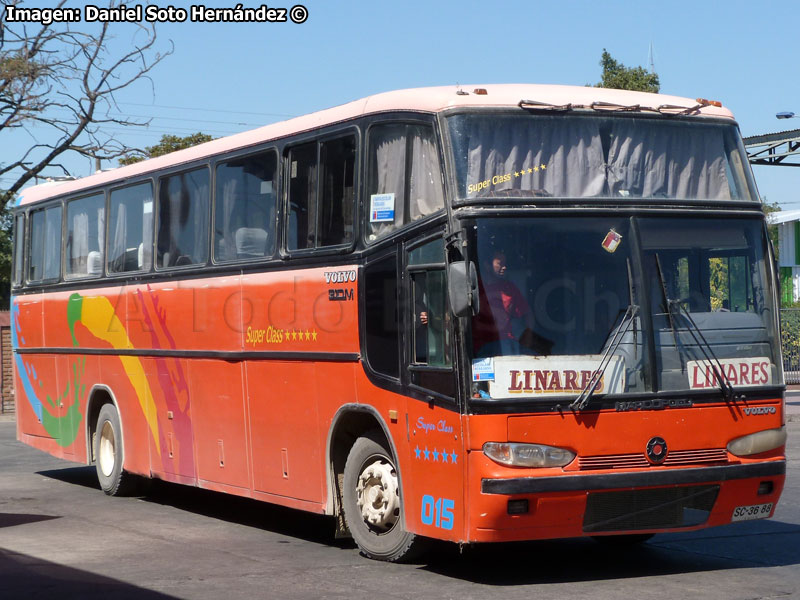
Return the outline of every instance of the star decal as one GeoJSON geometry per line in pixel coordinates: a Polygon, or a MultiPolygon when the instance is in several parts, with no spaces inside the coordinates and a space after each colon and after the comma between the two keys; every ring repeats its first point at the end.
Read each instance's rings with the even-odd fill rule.
{"type": "Polygon", "coordinates": [[[434,447],[433,454],[434,458],[434,462],[438,462],[439,454],[439,453],[434,447]]]}
{"type": "Polygon", "coordinates": [[[443,451],[441,454],[443,463],[448,463],[448,459],[449,455],[447,452],[443,451]]]}
{"type": "Polygon", "coordinates": [[[418,460],[419,459],[421,455],[421,451],[419,447],[417,446],[414,451],[415,452],[415,456],[418,460]]]}
{"type": "Polygon", "coordinates": [[[430,460],[430,451],[429,451],[426,446],[423,452],[425,457],[424,461],[425,460],[430,460]]]}
{"type": "Polygon", "coordinates": [[[454,452],[451,454],[452,462],[453,464],[457,464],[457,455],[454,450],[454,452]]]}
{"type": "Polygon", "coordinates": [[[534,172],[534,169],[533,168],[529,168],[528,167],[527,172],[530,174],[534,172]]]}
{"type": "Polygon", "coordinates": [[[520,173],[515,171],[514,174],[515,177],[519,177],[520,175],[520,173]]]}
{"type": "Polygon", "coordinates": [[[538,166],[534,166],[536,167],[533,167],[533,171],[536,172],[540,171],[538,166]]]}
{"type": "Polygon", "coordinates": [[[541,170],[545,170],[546,169],[546,165],[545,164],[541,164],[540,166],[541,170]]]}
{"type": "Polygon", "coordinates": [[[311,332],[312,337],[312,341],[316,341],[317,339],[317,335],[318,335],[316,331],[315,330],[311,332]]]}

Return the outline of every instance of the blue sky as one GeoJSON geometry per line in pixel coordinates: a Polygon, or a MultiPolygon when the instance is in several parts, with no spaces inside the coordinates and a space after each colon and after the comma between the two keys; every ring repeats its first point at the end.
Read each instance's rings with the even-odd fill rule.
{"type": "MultiPolygon", "coordinates": [[[[604,47],[626,66],[648,65],[651,43],[663,93],[720,100],[735,113],[744,136],[800,128],[800,119],[778,121],[774,114],[779,111],[800,112],[800,57],[793,46],[800,21],[800,4],[795,0],[759,2],[732,0],[725,2],[583,2],[502,1],[494,3],[463,0],[380,2],[302,0],[310,13],[306,23],[243,24],[161,23],[157,29],[162,48],[172,39],[175,51],[151,75],[152,83],[143,83],[118,94],[119,107],[128,114],[154,117],[149,129],[115,132],[119,139],[136,146],[153,145],[166,132],[185,135],[199,130],[221,136],[349,101],[363,96],[387,90],[434,85],[528,82],[585,85],[600,80],[599,58],[604,47]]],[[[754,171],[762,196],[789,209],[800,208],[800,168],[760,167],[754,171]]],[[[62,161],[76,176],[91,173],[89,159],[71,157],[62,161]]],[[[235,7],[234,0],[216,0],[208,6],[235,7]]],[[[9,146],[0,148],[0,163],[11,158],[9,146]]],[[[294,4],[278,0],[269,6],[289,8],[294,4]]],[[[45,7],[52,3],[28,1],[27,7],[45,7]]],[[[247,8],[260,6],[259,0],[242,2],[247,8]]],[[[130,7],[149,3],[128,1],[130,7]]],[[[169,2],[149,2],[167,7],[169,2]]]]}

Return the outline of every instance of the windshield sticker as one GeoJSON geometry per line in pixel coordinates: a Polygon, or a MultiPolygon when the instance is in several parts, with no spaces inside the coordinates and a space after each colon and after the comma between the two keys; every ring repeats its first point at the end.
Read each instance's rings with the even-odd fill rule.
{"type": "Polygon", "coordinates": [[[543,163],[541,164],[519,170],[493,176],[491,179],[487,179],[473,184],[467,184],[467,190],[468,194],[473,194],[489,188],[495,186],[510,182],[513,179],[517,179],[524,176],[546,171],[547,165],[543,163]]]}
{"type": "Polygon", "coordinates": [[[375,194],[371,195],[370,215],[370,222],[374,223],[379,222],[394,222],[395,218],[395,193],[387,193],[385,194],[375,194]]]}
{"type": "MultiPolygon", "coordinates": [[[[495,380],[488,385],[491,398],[525,397],[529,398],[556,395],[575,395],[580,393],[589,382],[595,370],[599,369],[603,355],[577,355],[575,356],[552,356],[548,357],[530,356],[494,357],[495,373],[495,380]]],[[[595,393],[622,393],[625,389],[625,373],[624,362],[621,357],[613,356],[601,377],[595,393]]]]}
{"type": "Polygon", "coordinates": [[[614,253],[617,249],[623,237],[612,228],[607,234],[602,242],[602,246],[606,251],[610,253],[614,253]]]}
{"type": "MultiPolygon", "coordinates": [[[[772,385],[772,364],[768,357],[756,357],[754,358],[720,359],[719,364],[722,368],[722,374],[733,387],[744,386],[772,385]]],[[[687,366],[689,385],[691,389],[697,389],[718,388],[719,384],[715,373],[720,371],[717,361],[688,361],[687,366]]]]}
{"type": "Polygon", "coordinates": [[[492,358],[484,358],[482,359],[476,359],[472,361],[472,379],[474,382],[485,381],[495,381],[494,363],[492,358]]]}

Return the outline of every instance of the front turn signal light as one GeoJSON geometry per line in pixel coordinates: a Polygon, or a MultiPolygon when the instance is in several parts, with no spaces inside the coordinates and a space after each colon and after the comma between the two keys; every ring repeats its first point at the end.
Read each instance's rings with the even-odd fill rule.
{"type": "Polygon", "coordinates": [[[785,426],[780,428],[761,431],[734,439],[728,443],[727,448],[728,452],[737,456],[748,456],[763,453],[780,447],[786,444],[787,434],[785,426]]]}
{"type": "Polygon", "coordinates": [[[542,468],[547,467],[560,467],[568,464],[575,458],[576,454],[566,449],[538,444],[532,444],[501,442],[488,442],[483,445],[483,453],[497,463],[510,466],[542,468]]]}

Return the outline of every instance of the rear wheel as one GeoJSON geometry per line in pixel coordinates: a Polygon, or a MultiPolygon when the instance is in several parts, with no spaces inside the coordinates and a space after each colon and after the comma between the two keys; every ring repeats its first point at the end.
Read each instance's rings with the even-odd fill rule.
{"type": "Polygon", "coordinates": [[[357,439],[351,449],[345,465],[343,483],[343,505],[346,522],[352,536],[362,553],[369,558],[388,561],[409,560],[419,548],[419,539],[404,529],[400,483],[393,457],[381,435],[375,432],[371,432],[357,439]]]}
{"type": "Polygon", "coordinates": [[[96,424],[94,440],[94,453],[97,475],[101,487],[107,495],[116,496],[127,495],[135,489],[135,481],[133,476],[123,470],[123,454],[120,419],[114,404],[106,404],[101,408],[96,424]]]}

